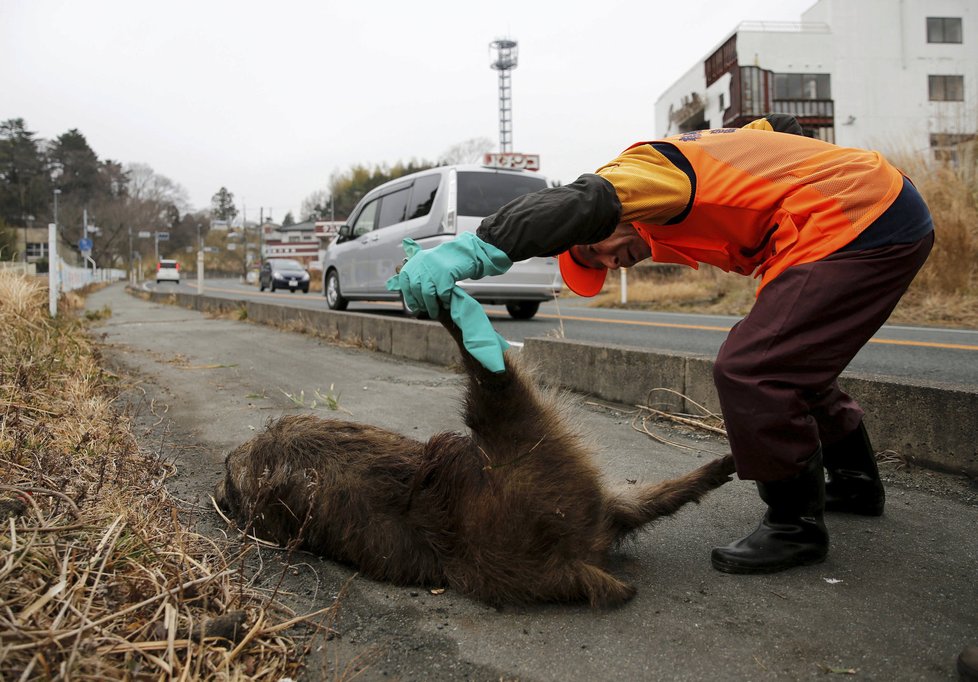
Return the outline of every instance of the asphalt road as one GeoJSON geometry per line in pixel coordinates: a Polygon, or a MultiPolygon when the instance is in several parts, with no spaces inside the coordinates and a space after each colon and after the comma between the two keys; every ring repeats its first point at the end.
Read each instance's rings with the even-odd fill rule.
{"type": "MultiPolygon", "coordinates": [[[[501,306],[486,306],[496,328],[507,340],[518,345],[527,337],[560,334],[565,338],[603,344],[611,344],[715,356],[728,330],[740,319],[732,316],[697,315],[597,308],[588,307],[581,299],[570,298],[543,305],[537,316],[530,321],[514,321],[501,306]]],[[[851,363],[849,371],[889,377],[978,388],[978,330],[967,330],[885,325],[851,363]]],[[[259,292],[257,288],[231,280],[207,280],[204,285],[207,295],[280,303],[284,305],[320,309],[326,308],[323,296],[317,293],[259,292]]],[[[401,307],[393,303],[355,303],[348,310],[383,315],[401,315],[401,307]]],[[[166,290],[174,285],[148,283],[148,287],[166,290]]],[[[183,291],[196,291],[195,281],[181,286],[183,291]]]]}
{"type": "MultiPolygon", "coordinates": [[[[771,576],[734,576],[717,573],[709,565],[709,549],[753,530],[763,510],[751,483],[735,481],[640,535],[615,558],[613,570],[638,587],[638,597],[619,610],[597,611],[572,604],[496,610],[450,591],[440,594],[353,578],[343,598],[337,636],[313,662],[336,673],[357,656],[368,665],[358,680],[798,680],[828,676],[864,680],[954,680],[954,657],[966,645],[978,642],[978,490],[958,479],[920,470],[909,472],[882,465],[888,491],[887,514],[877,519],[832,514],[826,519],[833,545],[826,563],[771,576]]],[[[113,312],[94,332],[102,340],[106,361],[140,380],[138,404],[144,409],[142,443],[176,461],[178,472],[167,483],[181,500],[200,502],[200,526],[218,523],[205,498],[220,475],[223,455],[273,417],[299,411],[372,423],[422,440],[439,431],[463,429],[457,414],[460,377],[440,367],[397,360],[378,353],[332,346],[312,337],[226,319],[212,319],[187,309],[147,302],[125,294],[120,284],[89,296],[87,307],[113,312]],[[333,393],[345,412],[330,412],[310,405],[316,391],[333,393]],[[307,396],[301,405],[284,394],[307,396]]],[[[709,452],[724,452],[724,442],[653,425],[658,436],[700,449],[682,449],[657,442],[631,428],[629,414],[571,397],[567,417],[594,447],[595,458],[610,483],[669,478],[701,464],[709,452]]],[[[293,596],[296,609],[310,611],[328,604],[355,573],[351,568],[298,554],[279,591],[293,596]]],[[[282,572],[277,554],[265,552],[257,585],[275,587],[282,572]]]]}

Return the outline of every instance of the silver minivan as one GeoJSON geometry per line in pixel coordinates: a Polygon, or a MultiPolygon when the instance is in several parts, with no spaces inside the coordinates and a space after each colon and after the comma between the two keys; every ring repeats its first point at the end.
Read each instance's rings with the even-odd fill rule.
{"type": "MultiPolygon", "coordinates": [[[[537,173],[471,165],[456,165],[430,169],[392,180],[370,191],[356,206],[334,242],[326,248],[323,266],[323,289],[328,306],[334,310],[344,310],[351,300],[402,300],[399,292],[389,292],[384,285],[404,258],[402,239],[411,237],[423,248],[430,248],[450,240],[463,231],[475,231],[483,219],[517,197],[547,187],[546,179],[537,173]]],[[[558,295],[562,286],[556,258],[531,258],[517,263],[505,274],[478,280],[466,280],[458,283],[480,303],[505,305],[510,315],[517,319],[530,319],[536,314],[541,303],[558,295]]]]}

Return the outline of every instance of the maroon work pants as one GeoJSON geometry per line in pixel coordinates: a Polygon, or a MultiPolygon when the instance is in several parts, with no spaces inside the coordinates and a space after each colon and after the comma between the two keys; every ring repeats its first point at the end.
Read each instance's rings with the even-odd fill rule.
{"type": "Polygon", "coordinates": [[[766,482],[786,479],[798,473],[820,444],[832,444],[858,427],[864,413],[854,400],[838,388],[837,377],[886,320],[929,255],[934,239],[933,231],[918,242],[833,254],[817,262],[790,267],[763,288],[749,314],[732,329],[720,350],[714,368],[714,377],[739,478],[766,482]]]}

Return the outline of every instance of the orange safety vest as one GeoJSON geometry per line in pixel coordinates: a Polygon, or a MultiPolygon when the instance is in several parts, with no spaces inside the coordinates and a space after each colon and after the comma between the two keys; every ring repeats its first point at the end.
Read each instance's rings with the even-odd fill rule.
{"type": "Polygon", "coordinates": [[[687,214],[674,224],[632,223],[651,247],[653,260],[699,267],[696,262],[704,262],[728,271],[761,277],[761,288],[789,266],[820,260],[851,242],[892,204],[902,189],[902,174],[875,151],[840,147],[807,137],[749,129],[716,129],[682,134],[657,141],[674,145],[690,163],[695,177],[695,194],[687,214]]]}

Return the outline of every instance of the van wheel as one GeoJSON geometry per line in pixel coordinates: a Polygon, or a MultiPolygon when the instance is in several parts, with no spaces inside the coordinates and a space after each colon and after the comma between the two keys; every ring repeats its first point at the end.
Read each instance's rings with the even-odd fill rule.
{"type": "Polygon", "coordinates": [[[533,318],[538,312],[540,305],[540,301],[520,301],[506,304],[506,309],[513,318],[519,320],[527,320],[533,318]]]}
{"type": "Polygon", "coordinates": [[[330,270],[327,275],[324,290],[327,304],[330,309],[339,311],[346,310],[348,302],[342,295],[338,273],[334,270],[330,270]]]}

